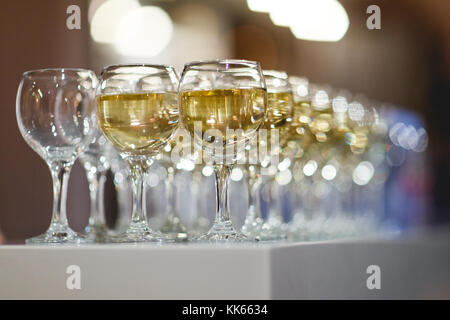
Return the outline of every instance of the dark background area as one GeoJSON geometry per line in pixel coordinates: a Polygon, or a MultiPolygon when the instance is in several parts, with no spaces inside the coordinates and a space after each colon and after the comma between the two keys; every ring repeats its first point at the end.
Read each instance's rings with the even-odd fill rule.
{"type": "MultiPolygon", "coordinates": [[[[308,77],[312,82],[327,83],[334,87],[347,89],[355,93],[363,93],[371,99],[387,102],[418,113],[425,119],[430,140],[426,156],[430,169],[430,202],[426,224],[449,222],[450,204],[450,166],[449,149],[450,113],[448,96],[450,89],[450,0],[421,0],[377,1],[349,0],[341,1],[350,18],[350,29],[341,41],[326,43],[297,40],[287,28],[278,27],[272,24],[267,14],[249,11],[244,0],[221,1],[141,1],[142,4],[162,6],[175,21],[185,19],[181,6],[195,6],[211,9],[223,23],[218,37],[227,43],[230,58],[241,58],[260,61],[264,69],[282,69],[289,73],[308,77]],[[366,25],[366,7],[376,3],[381,9],[381,30],[367,30],[366,25]]],[[[1,65],[0,88],[2,98],[0,174],[0,229],[8,239],[22,239],[45,232],[50,220],[52,199],[51,177],[45,162],[29,148],[19,133],[15,113],[15,102],[17,87],[24,71],[49,67],[74,67],[91,68],[97,72],[105,65],[121,61],[112,55],[104,58],[99,52],[109,49],[96,46],[90,38],[88,18],[89,1],[59,0],[14,0],[2,1],[0,13],[0,61],[1,65]],[[66,8],[74,3],[82,9],[82,30],[67,30],[66,25],[66,8]]],[[[73,169],[69,185],[68,210],[70,225],[80,231],[87,222],[89,209],[87,184],[82,167],[77,163],[73,169]]],[[[159,57],[157,61],[175,65],[184,59],[181,51],[165,57],[159,57]]],[[[206,42],[188,58],[205,59],[213,58],[203,54],[204,49],[211,44],[206,42]]],[[[114,209],[114,203],[106,207],[110,215],[114,209]]],[[[150,58],[141,62],[156,62],[150,58]]]]}

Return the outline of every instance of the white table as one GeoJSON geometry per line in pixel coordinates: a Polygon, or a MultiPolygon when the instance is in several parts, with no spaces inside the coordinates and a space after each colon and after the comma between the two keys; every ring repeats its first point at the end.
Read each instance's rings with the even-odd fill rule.
{"type": "Polygon", "coordinates": [[[0,246],[0,299],[345,299],[450,298],[450,246],[448,229],[437,234],[427,233],[388,239],[372,239],[316,242],[218,246],[196,245],[136,245],[34,246],[17,245],[0,246]],[[366,272],[368,265],[379,265],[381,273],[381,289],[368,289],[366,283],[369,276],[366,272]],[[69,265],[78,265],[81,271],[81,289],[67,289],[67,278],[75,276],[66,273],[69,265]]]}

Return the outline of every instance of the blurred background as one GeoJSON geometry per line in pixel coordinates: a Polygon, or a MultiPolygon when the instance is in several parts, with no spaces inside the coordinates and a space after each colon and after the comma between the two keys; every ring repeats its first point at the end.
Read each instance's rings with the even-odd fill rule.
{"type": "MultiPolygon", "coordinates": [[[[372,100],[396,110],[389,115],[392,128],[397,124],[412,124],[416,131],[426,130],[427,143],[418,150],[391,141],[400,148],[391,154],[392,178],[386,186],[386,215],[401,229],[420,226],[449,224],[450,218],[450,160],[449,156],[450,110],[447,96],[450,88],[450,0],[406,0],[388,1],[342,0],[325,10],[313,10],[314,1],[300,1],[296,11],[287,5],[290,1],[202,0],[96,0],[90,1],[60,0],[16,0],[2,2],[0,25],[1,62],[0,85],[3,108],[0,127],[2,139],[0,162],[0,229],[7,242],[17,242],[45,231],[50,220],[52,199],[51,177],[44,161],[26,145],[18,130],[15,113],[15,98],[21,75],[24,71],[50,67],[76,67],[89,68],[99,73],[105,65],[136,62],[171,64],[180,72],[186,61],[222,58],[235,58],[261,61],[262,68],[284,70],[293,75],[303,76],[315,83],[325,83],[336,88],[344,88],[355,94],[361,93],[372,100]],[[381,11],[381,29],[369,30],[365,24],[370,15],[366,11],[370,5],[378,5],[381,11]],[[81,28],[69,30],[66,23],[71,14],[65,11],[71,4],[80,7],[81,28]],[[304,22],[325,21],[321,34],[309,33],[304,22]]],[[[72,172],[69,185],[68,208],[69,222],[74,229],[80,231],[87,224],[89,211],[89,195],[84,171],[78,162],[72,172]]],[[[106,210],[110,222],[117,213],[117,199],[109,182],[106,210]]]]}

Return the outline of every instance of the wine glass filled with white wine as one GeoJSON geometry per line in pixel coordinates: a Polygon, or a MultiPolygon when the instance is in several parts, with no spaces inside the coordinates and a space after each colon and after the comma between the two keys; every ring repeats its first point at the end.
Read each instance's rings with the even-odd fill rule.
{"type": "Polygon", "coordinates": [[[134,242],[163,241],[163,236],[149,228],[144,207],[144,179],[154,156],[167,144],[178,124],[178,113],[177,90],[178,80],[174,68],[167,66],[138,64],[140,65],[118,65],[105,68],[101,75],[100,89],[97,96],[97,111],[100,127],[105,136],[119,152],[130,167],[133,191],[133,206],[131,222],[127,230],[113,241],[119,242],[134,242]]]}
{"type": "Polygon", "coordinates": [[[215,222],[209,232],[199,239],[210,241],[235,241],[246,240],[245,236],[234,228],[230,219],[230,213],[228,207],[228,183],[231,170],[239,154],[256,136],[257,131],[264,121],[267,96],[264,78],[259,63],[242,60],[216,60],[212,61],[194,62],[185,65],[180,82],[179,90],[180,100],[180,120],[183,126],[190,134],[197,146],[201,146],[204,160],[211,163],[215,169],[217,206],[215,222]]]}
{"type": "MultiPolygon", "coordinates": [[[[259,139],[259,146],[266,145],[266,159],[260,159],[262,162],[271,159],[268,162],[272,168],[276,168],[278,164],[282,143],[290,127],[293,104],[293,96],[291,88],[288,81],[288,76],[286,72],[273,70],[263,70],[267,91],[267,112],[265,121],[260,130],[265,129],[265,136],[260,134],[259,139]]],[[[280,238],[282,221],[281,215],[277,203],[275,194],[271,194],[273,199],[269,204],[269,221],[264,222],[257,207],[259,190],[261,186],[271,185],[269,189],[272,189],[274,183],[273,178],[276,171],[271,170],[267,170],[267,173],[273,173],[264,179],[261,170],[261,166],[248,164],[247,168],[247,183],[249,191],[249,206],[245,222],[242,228],[242,232],[249,237],[259,240],[272,240],[280,238]]],[[[262,155],[262,148],[258,151],[262,155]]]]}

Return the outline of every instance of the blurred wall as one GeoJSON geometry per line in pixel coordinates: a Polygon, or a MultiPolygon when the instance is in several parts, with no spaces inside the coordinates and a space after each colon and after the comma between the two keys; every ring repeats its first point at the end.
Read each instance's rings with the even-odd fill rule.
{"type": "MultiPolygon", "coordinates": [[[[0,88],[2,100],[1,132],[2,142],[0,160],[0,228],[9,239],[23,239],[44,232],[47,228],[51,217],[52,199],[52,184],[49,170],[44,162],[26,143],[18,130],[15,111],[15,102],[17,89],[21,76],[24,71],[49,67],[89,67],[87,46],[88,38],[86,12],[82,12],[82,30],[67,30],[66,25],[66,10],[69,5],[75,4],[86,10],[87,0],[62,0],[58,1],[42,0],[16,0],[14,1],[2,1],[0,13],[0,39],[1,43],[0,58],[1,69],[0,78],[0,88]]],[[[88,211],[87,192],[87,185],[80,167],[76,166],[71,177],[68,196],[70,221],[79,231],[86,218],[82,215],[88,211]]]]}

